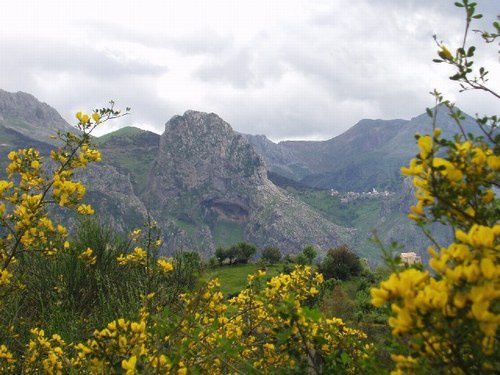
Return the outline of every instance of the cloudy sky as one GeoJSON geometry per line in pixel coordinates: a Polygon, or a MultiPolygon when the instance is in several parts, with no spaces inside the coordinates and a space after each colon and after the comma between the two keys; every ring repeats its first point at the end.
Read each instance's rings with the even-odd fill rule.
{"type": "MultiPolygon", "coordinates": [[[[52,105],[69,121],[77,110],[95,108],[113,98],[121,107],[132,106],[132,115],[106,130],[132,124],[161,133],[168,118],[189,109],[218,113],[238,131],[255,134],[265,134],[274,140],[291,139],[327,139],[342,132],[363,118],[410,118],[423,112],[433,102],[428,92],[435,87],[445,92],[467,112],[494,113],[499,110],[495,102],[475,93],[457,94],[457,90],[447,79],[448,67],[430,62],[437,50],[431,36],[435,33],[452,46],[459,43],[463,23],[461,12],[448,0],[178,0],[125,0],[115,1],[93,0],[10,0],[2,2],[0,17],[0,88],[10,91],[25,91],[52,105]]],[[[482,61],[498,79],[490,84],[498,89],[500,73],[497,46],[481,51],[482,61]]],[[[500,11],[497,0],[481,0],[479,9],[490,22],[500,11]]]]}

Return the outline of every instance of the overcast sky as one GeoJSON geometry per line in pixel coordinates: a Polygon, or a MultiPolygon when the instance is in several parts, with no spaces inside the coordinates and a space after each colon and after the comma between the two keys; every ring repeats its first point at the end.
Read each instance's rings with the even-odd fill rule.
{"type": "MultiPolygon", "coordinates": [[[[131,106],[133,115],[109,127],[135,125],[161,133],[167,119],[188,109],[217,113],[239,131],[254,134],[265,134],[274,140],[291,139],[325,139],[339,134],[363,118],[410,118],[424,112],[432,103],[429,91],[436,87],[445,92],[469,113],[499,113],[495,102],[473,93],[457,95],[456,87],[447,80],[449,69],[441,64],[432,64],[436,48],[431,36],[435,33],[451,45],[457,45],[462,31],[462,13],[448,0],[233,0],[132,0],[109,1],[99,0],[9,0],[2,2],[0,14],[0,88],[10,91],[26,91],[56,108],[71,123],[74,112],[99,106],[113,98],[121,107],[131,106]]],[[[496,45],[484,51],[482,61],[497,78],[490,83],[498,89],[500,72],[496,45]]],[[[498,0],[481,0],[479,9],[490,22],[500,12],[498,0]]]]}

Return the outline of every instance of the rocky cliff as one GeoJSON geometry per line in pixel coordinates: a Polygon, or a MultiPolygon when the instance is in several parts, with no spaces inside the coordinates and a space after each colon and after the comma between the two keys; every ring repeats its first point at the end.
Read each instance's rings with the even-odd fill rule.
{"type": "Polygon", "coordinates": [[[271,245],[279,246],[285,253],[295,253],[308,243],[324,249],[349,240],[355,231],[332,224],[305,204],[295,199],[273,184],[267,177],[267,169],[262,159],[243,136],[234,132],[228,124],[215,114],[188,111],[182,116],[175,116],[166,124],[164,133],[160,138],[158,155],[151,169],[147,192],[144,197],[158,221],[164,224],[168,232],[166,239],[170,248],[194,248],[205,253],[212,253],[216,245],[226,238],[250,241],[261,247],[271,245]]]}
{"type": "Polygon", "coordinates": [[[0,89],[0,125],[14,130],[32,139],[39,140],[48,143],[52,143],[50,136],[55,134],[58,131],[75,131],[59,114],[56,110],[45,103],[40,102],[32,95],[24,92],[10,93],[0,89]]]}
{"type": "MultiPolygon", "coordinates": [[[[39,102],[34,96],[23,92],[11,93],[0,90],[0,177],[5,178],[5,167],[8,162],[6,156],[10,150],[29,147],[34,147],[46,155],[57,145],[50,137],[58,131],[70,132],[77,131],[61,117],[56,110],[44,103],[39,102]]],[[[119,170],[110,163],[106,162],[94,165],[77,175],[84,182],[87,188],[87,201],[92,203],[103,216],[119,230],[127,230],[131,227],[141,225],[146,217],[146,208],[142,202],[135,193],[129,174],[119,170]]],[[[73,218],[68,218],[71,222],[73,218]]]]}

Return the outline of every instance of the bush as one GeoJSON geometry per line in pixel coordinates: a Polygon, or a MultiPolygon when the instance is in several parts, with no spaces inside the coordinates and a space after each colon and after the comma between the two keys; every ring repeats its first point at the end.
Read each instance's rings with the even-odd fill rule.
{"type": "Polygon", "coordinates": [[[266,247],[262,252],[261,257],[263,261],[269,264],[275,264],[279,262],[281,258],[281,253],[279,249],[280,248],[272,247],[266,247]]]}
{"type": "Polygon", "coordinates": [[[197,285],[201,273],[203,269],[201,257],[200,257],[199,253],[190,251],[181,251],[175,253],[173,257],[173,270],[171,274],[171,280],[173,284],[170,286],[175,286],[175,289],[185,291],[193,289],[197,285]]]}
{"type": "MultiPolygon", "coordinates": [[[[401,172],[412,177],[415,188],[415,204],[411,207],[409,216],[423,231],[422,235],[430,239],[433,244],[427,249],[430,256],[428,271],[419,265],[403,269],[389,251],[384,251],[384,257],[393,272],[379,287],[371,290],[373,306],[391,310],[388,322],[396,341],[405,346],[391,356],[396,365],[395,373],[429,373],[482,374],[499,372],[500,345],[498,339],[500,283],[499,251],[500,237],[498,188],[500,179],[500,120],[499,116],[476,116],[475,123],[482,136],[475,136],[464,123],[465,115],[452,103],[444,99],[441,93],[434,89],[435,108],[426,110],[433,124],[432,133],[416,136],[419,152],[401,172]],[[445,110],[460,132],[451,139],[444,138],[440,129],[435,126],[437,119],[445,110]],[[446,225],[455,236],[450,244],[438,244],[429,225],[437,222],[446,225]]],[[[492,78],[485,67],[474,68],[476,47],[468,44],[468,31],[473,29],[471,22],[482,17],[476,10],[477,3],[463,0],[454,4],[464,10],[465,30],[461,44],[451,50],[436,38],[439,58],[433,61],[451,66],[455,73],[449,78],[459,83],[460,91],[473,90],[485,93],[492,98],[500,99],[500,93],[486,86],[492,78]]],[[[492,43],[500,34],[500,24],[497,20],[494,33],[480,32],[486,43],[492,43]]]]}
{"type": "Polygon", "coordinates": [[[226,248],[222,247],[217,247],[215,253],[215,257],[220,266],[221,265],[222,265],[228,257],[228,253],[226,248]]]}
{"type": "Polygon", "coordinates": [[[235,246],[231,248],[235,255],[236,261],[236,263],[241,263],[246,264],[255,253],[256,253],[257,249],[254,245],[244,242],[240,242],[235,246]]]}
{"type": "Polygon", "coordinates": [[[308,265],[312,265],[318,254],[317,250],[311,245],[307,245],[303,250],[302,253],[306,259],[308,265]]]}
{"type": "Polygon", "coordinates": [[[348,249],[348,247],[344,245],[337,248],[333,248],[328,251],[326,256],[319,266],[320,272],[324,275],[326,279],[333,278],[343,280],[347,280],[352,277],[357,276],[361,273],[362,267],[359,257],[348,249]]]}

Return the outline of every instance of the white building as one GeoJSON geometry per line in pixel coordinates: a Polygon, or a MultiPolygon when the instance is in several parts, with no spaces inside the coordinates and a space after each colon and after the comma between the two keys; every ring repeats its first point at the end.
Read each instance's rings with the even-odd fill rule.
{"type": "Polygon", "coordinates": [[[411,265],[417,263],[421,263],[421,257],[414,252],[409,252],[405,253],[401,253],[400,256],[402,262],[406,264],[411,265]]]}

